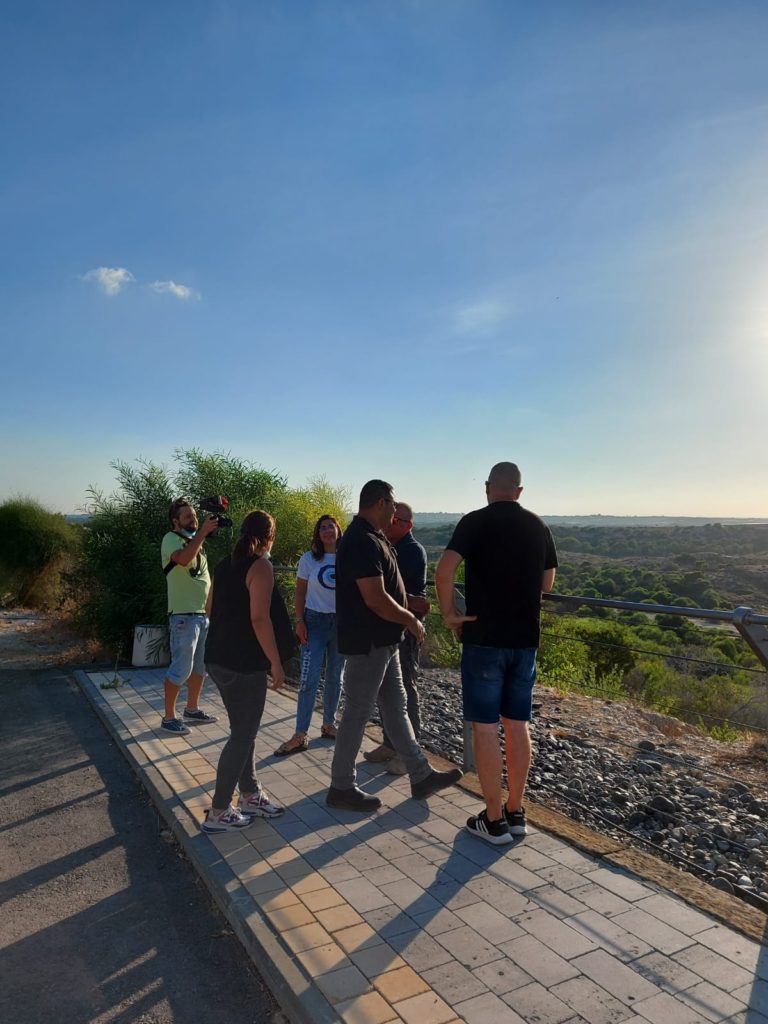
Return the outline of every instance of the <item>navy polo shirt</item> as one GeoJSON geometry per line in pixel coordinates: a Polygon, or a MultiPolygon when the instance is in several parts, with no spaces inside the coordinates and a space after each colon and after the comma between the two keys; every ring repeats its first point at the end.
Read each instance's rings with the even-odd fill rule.
{"type": "Polygon", "coordinates": [[[414,596],[426,597],[427,561],[426,549],[413,537],[412,531],[408,531],[394,546],[400,571],[407,593],[414,596]]]}

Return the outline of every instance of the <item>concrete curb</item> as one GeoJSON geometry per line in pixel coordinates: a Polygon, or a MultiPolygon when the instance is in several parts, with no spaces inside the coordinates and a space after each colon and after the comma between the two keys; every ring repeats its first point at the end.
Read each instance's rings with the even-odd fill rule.
{"type": "Polygon", "coordinates": [[[74,680],[101,720],[135,773],[149,793],[158,811],[177,840],[275,997],[282,1010],[293,1024],[338,1024],[340,1019],[312,980],[307,978],[274,934],[268,922],[214,845],[200,832],[198,824],[153,766],[140,763],[130,749],[130,736],[118,717],[88,679],[85,671],[78,669],[72,673],[74,680]]]}

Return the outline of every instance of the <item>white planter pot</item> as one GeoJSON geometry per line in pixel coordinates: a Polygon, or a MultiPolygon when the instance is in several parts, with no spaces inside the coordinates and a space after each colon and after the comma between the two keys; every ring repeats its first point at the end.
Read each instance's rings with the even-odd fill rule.
{"type": "Polygon", "coordinates": [[[156,667],[167,666],[170,661],[170,652],[167,627],[163,625],[142,624],[135,626],[132,659],[132,667],[156,667]]]}

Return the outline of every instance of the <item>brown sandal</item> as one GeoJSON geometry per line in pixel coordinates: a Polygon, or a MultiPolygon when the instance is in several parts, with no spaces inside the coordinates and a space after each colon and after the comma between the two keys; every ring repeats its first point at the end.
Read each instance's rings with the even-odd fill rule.
{"type": "Polygon", "coordinates": [[[308,750],[308,741],[306,735],[295,734],[291,738],[279,746],[274,752],[274,756],[281,757],[291,755],[308,750]]]}
{"type": "Polygon", "coordinates": [[[321,728],[321,738],[331,740],[335,740],[337,735],[337,730],[335,725],[331,725],[323,724],[321,728]]]}

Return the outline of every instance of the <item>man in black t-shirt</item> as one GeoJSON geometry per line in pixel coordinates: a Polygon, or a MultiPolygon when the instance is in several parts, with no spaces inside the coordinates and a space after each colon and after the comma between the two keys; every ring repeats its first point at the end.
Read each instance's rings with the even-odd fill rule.
{"type": "Polygon", "coordinates": [[[552,535],[542,520],[517,503],[522,490],[520,473],[516,464],[505,462],[493,466],[486,483],[487,507],[465,515],[457,525],[436,569],[436,588],[444,621],[462,641],[462,688],[465,720],[472,722],[475,759],[486,808],[467,822],[468,831],[498,846],[527,833],[522,799],[530,766],[531,748],[529,731],[540,629],[541,593],[551,591],[558,562],[552,535]],[[502,808],[502,755],[497,736],[500,717],[504,727],[509,796],[506,807],[502,808]],[[454,581],[460,562],[465,561],[466,614],[456,609],[454,581]]]}
{"type": "Polygon", "coordinates": [[[462,774],[458,768],[445,772],[434,772],[416,741],[406,710],[406,696],[401,674],[398,649],[405,628],[420,642],[425,634],[422,624],[407,607],[407,595],[392,546],[382,531],[391,524],[396,503],[389,483],[372,479],[361,490],[359,510],[339,542],[336,561],[336,611],[339,652],[347,656],[344,683],[344,710],[337,732],[327,804],[338,808],[360,811],[376,811],[382,801],[357,788],[355,762],[362,743],[365,727],[378,700],[383,723],[396,752],[401,756],[411,780],[412,797],[422,799],[458,781],[462,774]]]}

